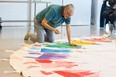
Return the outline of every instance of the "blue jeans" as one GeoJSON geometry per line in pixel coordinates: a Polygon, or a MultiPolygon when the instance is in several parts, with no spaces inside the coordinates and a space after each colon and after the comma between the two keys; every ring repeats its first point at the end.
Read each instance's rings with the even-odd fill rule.
{"type": "Polygon", "coordinates": [[[42,43],[46,41],[46,42],[50,42],[50,43],[54,42],[54,35],[52,31],[45,28],[38,22],[37,23],[35,18],[34,20],[34,25],[35,31],[37,34],[36,35],[32,34],[30,37],[30,40],[34,42],[37,42],[42,43]]]}

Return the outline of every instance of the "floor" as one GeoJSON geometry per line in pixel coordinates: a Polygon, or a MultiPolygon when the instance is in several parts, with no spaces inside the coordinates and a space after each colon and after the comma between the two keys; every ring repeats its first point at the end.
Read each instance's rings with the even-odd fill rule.
{"type": "MultiPolygon", "coordinates": [[[[23,40],[23,39],[29,28],[27,27],[29,26],[17,26],[19,27],[15,26],[17,27],[3,27],[0,31],[0,77],[23,77],[18,73],[16,73],[14,69],[11,67],[8,61],[9,60],[9,56],[12,54],[12,50],[18,50],[22,45],[26,43],[30,44],[31,43],[23,40]],[[10,50],[11,50],[11,52],[7,51],[10,50]]],[[[72,34],[73,32],[72,37],[74,37],[89,36],[94,35],[94,30],[90,29],[90,26],[72,26],[71,29],[73,29],[72,32],[72,34]]],[[[66,36],[65,32],[64,27],[62,27],[58,28],[62,31],[62,35],[55,36],[56,40],[57,39],[65,38],[66,36]]],[[[109,37],[111,39],[116,39],[116,35],[111,35],[113,36],[109,37]]],[[[103,34],[103,30],[101,28],[100,33],[103,34]]],[[[33,28],[32,26],[32,30],[33,32],[33,28]]]]}
{"type": "Polygon", "coordinates": [[[21,44],[25,43],[24,42],[23,39],[25,32],[25,28],[23,27],[3,27],[0,31],[0,77],[21,77],[19,73],[11,73],[13,72],[9,73],[7,72],[11,71],[15,71],[14,70],[10,65],[8,61],[9,60],[9,56],[13,53],[11,52],[5,52],[8,50],[16,50],[20,48],[21,44]]]}

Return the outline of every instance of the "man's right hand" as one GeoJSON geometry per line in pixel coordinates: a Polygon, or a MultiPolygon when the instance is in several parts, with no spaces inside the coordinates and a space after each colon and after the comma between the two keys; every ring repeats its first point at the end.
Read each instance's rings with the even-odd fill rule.
{"type": "Polygon", "coordinates": [[[59,30],[58,29],[54,29],[53,32],[56,34],[60,34],[59,30]]]}

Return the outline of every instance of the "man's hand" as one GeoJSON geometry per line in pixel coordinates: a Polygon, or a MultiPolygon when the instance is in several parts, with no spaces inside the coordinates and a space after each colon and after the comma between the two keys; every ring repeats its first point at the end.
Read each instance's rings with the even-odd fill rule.
{"type": "Polygon", "coordinates": [[[59,30],[58,29],[54,29],[53,32],[56,34],[60,34],[59,30]]]}
{"type": "Polygon", "coordinates": [[[72,46],[76,46],[74,43],[73,45],[70,41],[69,45],[72,46]]]}

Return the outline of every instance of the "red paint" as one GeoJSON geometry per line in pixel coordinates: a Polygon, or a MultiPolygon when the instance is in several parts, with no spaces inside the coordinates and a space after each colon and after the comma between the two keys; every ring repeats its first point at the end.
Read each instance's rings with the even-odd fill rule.
{"type": "Polygon", "coordinates": [[[53,74],[52,72],[41,71],[44,75],[48,75],[53,74]]]}
{"type": "Polygon", "coordinates": [[[35,60],[38,61],[40,63],[51,63],[53,61],[46,59],[39,59],[35,60]]]}
{"type": "Polygon", "coordinates": [[[111,42],[111,40],[104,38],[91,38],[89,39],[85,39],[87,40],[95,42],[111,42]]]}
{"type": "Polygon", "coordinates": [[[75,66],[76,66],[78,65],[72,62],[62,61],[64,62],[54,61],[50,63],[40,63],[41,67],[44,68],[54,68],[58,67],[56,68],[60,67],[71,68],[75,66]]]}
{"type": "Polygon", "coordinates": [[[27,67],[28,69],[40,67],[38,66],[31,66],[27,67]]]}
{"type": "Polygon", "coordinates": [[[99,74],[97,73],[95,73],[87,71],[80,71],[82,72],[78,71],[73,71],[75,70],[71,71],[72,70],[68,71],[63,70],[61,71],[54,71],[54,72],[59,74],[63,76],[64,77],[99,77],[99,74]]]}

